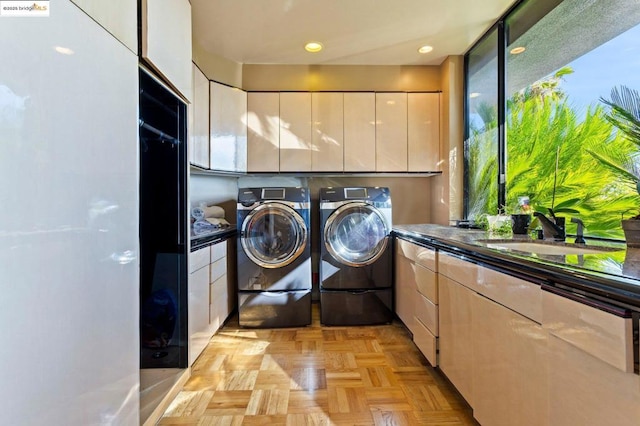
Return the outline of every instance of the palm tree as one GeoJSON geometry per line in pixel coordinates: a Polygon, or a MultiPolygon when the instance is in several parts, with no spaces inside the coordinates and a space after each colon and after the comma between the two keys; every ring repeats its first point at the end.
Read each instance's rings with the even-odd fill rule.
{"type": "MultiPolygon", "coordinates": [[[[638,91],[624,86],[612,88],[610,100],[600,98],[601,102],[610,107],[610,111],[606,114],[606,119],[619,130],[623,137],[625,142],[632,145],[631,155],[629,149],[619,149],[605,144],[600,150],[589,149],[589,153],[600,163],[622,179],[626,183],[634,187],[640,195],[640,95],[638,91]]],[[[640,219],[640,215],[633,218],[640,219]]]]}

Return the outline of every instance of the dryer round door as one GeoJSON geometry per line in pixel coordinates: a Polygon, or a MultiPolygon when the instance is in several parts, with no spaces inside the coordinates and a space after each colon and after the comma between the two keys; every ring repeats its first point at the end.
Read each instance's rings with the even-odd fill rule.
{"type": "Polygon", "coordinates": [[[278,203],[265,203],[252,210],[243,221],[240,240],[245,253],[253,262],[264,268],[278,268],[290,264],[304,252],[307,242],[307,227],[302,216],[293,209],[286,205],[278,203]]]}
{"type": "Polygon", "coordinates": [[[352,267],[363,267],[375,262],[383,253],[387,246],[390,229],[382,213],[374,207],[364,202],[353,202],[344,205],[334,211],[327,220],[324,229],[324,243],[327,250],[335,260],[352,267]]]}

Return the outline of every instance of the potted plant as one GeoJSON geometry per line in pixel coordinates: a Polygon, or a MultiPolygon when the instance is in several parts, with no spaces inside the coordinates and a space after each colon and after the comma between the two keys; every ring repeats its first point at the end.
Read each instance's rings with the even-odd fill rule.
{"type": "MultiPolygon", "coordinates": [[[[614,150],[605,150],[598,152],[589,149],[590,154],[603,165],[611,170],[625,182],[633,186],[640,196],[640,93],[636,90],[623,86],[612,89],[610,99],[599,98],[602,102],[611,108],[607,111],[606,120],[616,127],[625,139],[634,145],[634,151],[632,155],[614,150]]],[[[622,220],[622,226],[628,247],[640,247],[640,214],[630,218],[622,220]]]]}

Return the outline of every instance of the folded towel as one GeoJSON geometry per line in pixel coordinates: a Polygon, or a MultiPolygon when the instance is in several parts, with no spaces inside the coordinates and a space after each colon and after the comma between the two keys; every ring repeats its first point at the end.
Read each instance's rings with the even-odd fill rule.
{"type": "Polygon", "coordinates": [[[213,206],[207,206],[202,208],[204,212],[204,217],[207,218],[224,218],[225,216],[225,212],[223,208],[219,206],[215,205],[213,206]]]}
{"type": "Polygon", "coordinates": [[[193,226],[193,230],[195,235],[198,235],[214,231],[217,227],[210,223],[205,220],[198,220],[191,226],[193,226]]]}
{"type": "Polygon", "coordinates": [[[205,217],[205,213],[203,209],[199,207],[193,207],[191,210],[191,215],[194,219],[199,220],[204,219],[205,217]]]}
{"type": "Polygon", "coordinates": [[[217,227],[225,227],[230,226],[229,222],[228,222],[223,218],[206,218],[205,220],[209,223],[217,227]]]}

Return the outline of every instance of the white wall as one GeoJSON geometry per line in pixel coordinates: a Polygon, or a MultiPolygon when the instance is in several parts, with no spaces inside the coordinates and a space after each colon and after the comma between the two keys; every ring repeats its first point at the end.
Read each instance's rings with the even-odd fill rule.
{"type": "Polygon", "coordinates": [[[138,424],[139,356],[137,160],[137,56],[69,1],[49,1],[50,17],[0,18],[0,152],[0,281],[2,288],[0,315],[2,348],[0,358],[0,408],[3,424],[38,425],[138,424]]]}

